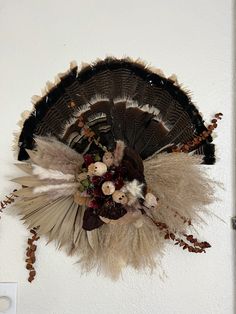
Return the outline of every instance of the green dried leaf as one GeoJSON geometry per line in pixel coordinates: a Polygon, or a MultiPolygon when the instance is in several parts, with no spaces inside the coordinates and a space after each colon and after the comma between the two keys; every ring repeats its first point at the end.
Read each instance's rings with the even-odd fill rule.
{"type": "Polygon", "coordinates": [[[90,184],[90,181],[87,179],[83,180],[82,179],[81,183],[83,187],[88,188],[90,184]]]}
{"type": "Polygon", "coordinates": [[[99,154],[96,154],[94,157],[94,161],[96,161],[96,162],[101,160],[101,156],[100,158],[99,154]]]}

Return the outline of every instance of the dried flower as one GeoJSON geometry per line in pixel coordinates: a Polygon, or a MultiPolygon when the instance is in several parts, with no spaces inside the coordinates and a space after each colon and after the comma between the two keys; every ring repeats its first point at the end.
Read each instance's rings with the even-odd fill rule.
{"type": "Polygon", "coordinates": [[[165,239],[169,239],[175,242],[174,245],[177,245],[183,248],[183,250],[188,249],[189,252],[194,253],[206,253],[205,249],[211,247],[211,246],[208,242],[204,241],[205,242],[199,242],[196,237],[195,239],[192,235],[183,234],[187,241],[191,243],[191,244],[188,243],[184,240],[178,237],[172,232],[170,232],[168,226],[164,223],[157,221],[156,221],[151,217],[145,213],[146,216],[157,226],[159,230],[164,231],[164,237],[165,239]]]}

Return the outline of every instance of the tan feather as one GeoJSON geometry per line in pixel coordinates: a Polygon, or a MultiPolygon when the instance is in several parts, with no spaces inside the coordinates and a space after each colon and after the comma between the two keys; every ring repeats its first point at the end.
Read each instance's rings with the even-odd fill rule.
{"type": "Polygon", "coordinates": [[[11,180],[11,181],[19,184],[22,185],[29,187],[33,187],[37,186],[42,185],[42,181],[41,183],[40,181],[37,177],[33,176],[22,176],[24,177],[20,177],[12,179],[11,180]]]}
{"type": "MultiPolygon", "coordinates": [[[[82,165],[83,161],[82,156],[68,146],[64,144],[53,138],[45,137],[36,137],[35,139],[37,146],[37,153],[39,157],[37,164],[44,168],[47,168],[53,170],[58,170],[68,174],[73,173],[82,165]]],[[[32,157],[35,158],[35,156],[32,157]]]]}
{"type": "Polygon", "coordinates": [[[29,163],[15,163],[14,165],[16,166],[21,170],[30,175],[32,175],[32,165],[29,163]]]}
{"type": "Polygon", "coordinates": [[[28,154],[31,160],[31,162],[35,163],[36,164],[40,164],[40,161],[42,156],[39,152],[32,150],[26,149],[26,151],[28,154]]]}
{"type": "Polygon", "coordinates": [[[33,197],[37,195],[33,192],[33,188],[23,188],[21,189],[20,189],[14,192],[13,194],[19,197],[33,197]]]}

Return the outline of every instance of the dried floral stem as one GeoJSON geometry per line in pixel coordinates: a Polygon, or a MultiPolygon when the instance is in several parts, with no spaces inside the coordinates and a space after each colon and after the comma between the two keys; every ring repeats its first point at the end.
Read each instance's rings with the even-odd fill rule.
{"type": "Polygon", "coordinates": [[[178,147],[175,147],[171,150],[174,152],[184,152],[186,153],[196,148],[200,143],[208,138],[212,133],[215,128],[217,128],[217,120],[221,120],[223,115],[222,113],[217,113],[216,115],[215,113],[215,118],[211,120],[211,124],[207,126],[207,131],[203,131],[199,136],[197,136],[191,141],[178,147]]]}
{"type": "Polygon", "coordinates": [[[179,238],[172,232],[170,232],[168,226],[164,223],[156,221],[151,217],[149,215],[145,214],[158,228],[160,230],[165,232],[164,237],[165,239],[169,239],[175,242],[175,245],[177,245],[183,248],[183,250],[188,249],[189,252],[196,253],[206,253],[205,249],[211,247],[211,246],[208,242],[204,241],[205,242],[199,242],[196,237],[195,239],[192,235],[183,234],[183,236],[187,239],[185,240],[179,238]],[[187,243],[190,242],[191,244],[187,243]],[[187,240],[188,242],[185,241],[187,240]]]}
{"type": "Polygon", "coordinates": [[[27,264],[26,265],[26,269],[29,270],[29,275],[28,280],[30,283],[34,280],[36,273],[35,269],[33,265],[34,264],[36,260],[35,253],[37,249],[37,245],[34,243],[40,238],[37,234],[37,231],[39,227],[36,227],[32,229],[31,228],[30,233],[32,234],[32,238],[28,238],[28,246],[26,250],[26,260],[25,260],[27,264]]]}
{"type": "Polygon", "coordinates": [[[104,151],[107,151],[106,147],[104,146],[99,142],[100,138],[96,138],[95,136],[96,136],[95,132],[89,127],[86,125],[84,121],[82,116],[79,116],[78,120],[78,124],[77,124],[82,130],[82,134],[86,137],[88,138],[89,142],[93,142],[104,151]]]}
{"type": "Polygon", "coordinates": [[[179,214],[178,212],[174,211],[174,217],[178,216],[183,222],[183,223],[187,223],[190,227],[192,224],[192,223],[190,219],[188,219],[185,217],[179,214]]]}
{"type": "Polygon", "coordinates": [[[3,212],[3,209],[7,208],[6,207],[14,202],[16,197],[18,197],[13,193],[17,191],[18,190],[13,190],[13,192],[7,196],[5,196],[5,199],[1,201],[0,202],[0,212],[3,212]]]}

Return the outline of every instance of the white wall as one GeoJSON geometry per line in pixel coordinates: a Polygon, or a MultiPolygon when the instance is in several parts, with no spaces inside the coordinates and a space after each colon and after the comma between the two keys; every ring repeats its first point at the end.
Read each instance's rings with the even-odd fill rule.
{"type": "Polygon", "coordinates": [[[15,281],[19,282],[18,297],[18,314],[153,314],[232,314],[234,301],[233,272],[233,233],[229,220],[233,214],[232,181],[233,160],[232,155],[233,112],[232,93],[232,0],[165,0],[127,1],[51,0],[0,0],[0,161],[1,195],[3,196],[15,187],[7,179],[14,177],[16,169],[12,165],[14,161],[10,146],[13,132],[22,111],[31,108],[30,97],[34,94],[39,94],[46,81],[53,79],[55,74],[66,69],[71,60],[88,61],[111,54],[118,56],[126,55],[143,58],[155,66],[162,68],[167,75],[177,72],[180,82],[193,91],[193,98],[208,122],[214,113],[222,111],[225,115],[217,130],[216,140],[218,160],[217,164],[209,170],[214,178],[219,179],[224,183],[225,189],[217,192],[222,201],[216,202],[212,209],[225,223],[213,217],[206,219],[208,223],[201,232],[201,236],[213,245],[206,255],[192,255],[170,245],[163,260],[163,267],[168,277],[163,281],[155,274],[136,273],[129,269],[124,272],[123,279],[115,283],[93,273],[81,276],[79,266],[74,264],[77,259],[67,257],[64,253],[56,251],[53,245],[46,246],[43,238],[39,243],[38,258],[36,266],[38,272],[36,280],[30,285],[27,281],[27,272],[24,268],[24,252],[28,233],[20,220],[4,213],[0,222],[0,281],[15,281]]]}

